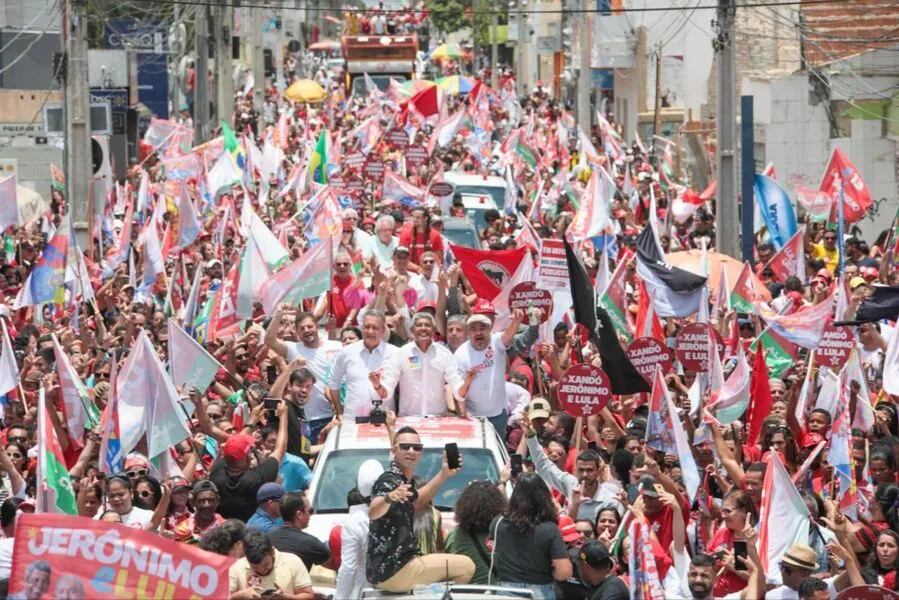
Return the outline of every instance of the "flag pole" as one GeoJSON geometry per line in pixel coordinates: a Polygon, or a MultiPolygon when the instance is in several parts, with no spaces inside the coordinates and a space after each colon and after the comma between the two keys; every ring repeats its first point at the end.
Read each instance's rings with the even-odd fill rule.
{"type": "Polygon", "coordinates": [[[844,179],[841,175],[840,182],[840,195],[838,205],[838,212],[837,235],[838,247],[839,269],[840,274],[844,274],[844,263],[845,259],[844,244],[844,179]]]}

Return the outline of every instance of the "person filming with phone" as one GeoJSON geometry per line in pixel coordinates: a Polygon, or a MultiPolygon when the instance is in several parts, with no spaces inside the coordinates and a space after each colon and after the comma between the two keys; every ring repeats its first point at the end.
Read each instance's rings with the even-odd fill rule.
{"type": "Polygon", "coordinates": [[[418,489],[413,480],[415,470],[422,457],[424,446],[418,433],[412,427],[401,427],[394,436],[392,442],[392,460],[389,468],[378,477],[372,489],[372,499],[369,510],[370,522],[366,571],[368,580],[379,589],[391,592],[409,592],[417,585],[427,585],[447,580],[457,583],[468,583],[474,575],[475,566],[471,559],[465,556],[449,554],[434,554],[422,555],[413,528],[414,509],[426,506],[431,502],[445,481],[461,470],[463,458],[449,447],[443,459],[441,470],[426,484],[418,489]]]}

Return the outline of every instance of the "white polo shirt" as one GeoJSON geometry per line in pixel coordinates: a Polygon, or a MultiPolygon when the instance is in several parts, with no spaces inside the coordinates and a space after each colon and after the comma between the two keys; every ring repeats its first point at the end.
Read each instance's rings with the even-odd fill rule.
{"type": "Polygon", "coordinates": [[[431,343],[426,351],[422,351],[415,342],[410,342],[400,348],[396,355],[388,362],[382,377],[382,384],[390,398],[395,388],[399,385],[399,401],[398,416],[443,416],[447,414],[446,385],[448,385],[455,398],[460,399],[459,391],[464,381],[459,375],[455,357],[447,348],[435,342],[431,343]]]}
{"type": "MultiPolygon", "coordinates": [[[[373,407],[372,401],[379,398],[368,378],[370,373],[377,371],[383,372],[385,365],[400,349],[383,341],[371,351],[365,346],[364,341],[360,340],[346,346],[336,355],[331,368],[328,384],[333,393],[339,393],[342,384],[346,385],[344,399],[344,413],[345,417],[367,416],[373,407]]],[[[385,400],[385,408],[392,408],[392,396],[385,400]]]]}

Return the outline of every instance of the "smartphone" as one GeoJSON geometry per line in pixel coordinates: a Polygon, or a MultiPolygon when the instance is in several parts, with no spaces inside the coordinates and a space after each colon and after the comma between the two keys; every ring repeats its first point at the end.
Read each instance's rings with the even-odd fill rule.
{"type": "Polygon", "coordinates": [[[596,442],[594,441],[588,441],[588,442],[587,446],[588,450],[596,451],[597,447],[596,442]]]}
{"type": "Polygon", "coordinates": [[[447,443],[445,446],[445,450],[448,466],[451,469],[456,469],[460,468],[460,456],[458,446],[456,443],[447,443]]]}
{"type": "Polygon", "coordinates": [[[737,559],[747,560],[748,554],[747,542],[739,540],[734,540],[733,545],[735,562],[734,566],[735,570],[746,570],[746,564],[737,559]]]}
{"type": "Polygon", "coordinates": [[[260,593],[261,596],[264,597],[272,595],[277,592],[277,589],[273,588],[269,588],[262,590],[260,593]]]}
{"type": "Polygon", "coordinates": [[[275,410],[278,406],[281,401],[279,398],[264,398],[263,403],[265,409],[270,410],[275,410]]]}
{"type": "Polygon", "coordinates": [[[521,455],[516,453],[510,456],[510,463],[511,473],[513,477],[517,477],[519,475],[523,472],[523,459],[521,455]]]}

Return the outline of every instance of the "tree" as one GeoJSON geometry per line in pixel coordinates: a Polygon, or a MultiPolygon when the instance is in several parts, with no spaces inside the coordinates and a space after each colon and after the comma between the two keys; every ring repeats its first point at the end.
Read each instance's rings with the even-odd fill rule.
{"type": "Polygon", "coordinates": [[[456,0],[426,0],[425,5],[429,12],[429,18],[435,29],[445,34],[455,32],[471,26],[471,19],[465,15],[465,9],[471,6],[470,1],[456,0]]]}

